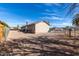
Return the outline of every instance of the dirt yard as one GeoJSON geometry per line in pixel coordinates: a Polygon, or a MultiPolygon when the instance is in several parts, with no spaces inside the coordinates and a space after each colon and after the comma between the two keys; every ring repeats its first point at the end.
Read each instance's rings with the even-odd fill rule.
{"type": "Polygon", "coordinates": [[[43,34],[45,33],[39,34],[35,34],[25,33],[18,31],[10,31],[8,36],[7,41],[1,44],[0,45],[1,45],[0,48],[0,55],[7,56],[7,55],[10,56],[18,56],[16,55],[23,56],[72,56],[79,55],[79,39],[77,38],[72,38],[74,37],[70,38],[65,37],[63,32],[55,32],[47,33],[43,34]]]}
{"type": "Polygon", "coordinates": [[[53,34],[51,33],[47,33],[43,34],[45,33],[39,34],[35,34],[29,33],[25,33],[18,31],[10,31],[8,36],[8,40],[14,39],[25,38],[29,38],[41,36],[54,36],[55,38],[55,36],[60,34],[61,36],[62,32],[61,35],[59,32],[58,34],[54,33],[53,34]]]}

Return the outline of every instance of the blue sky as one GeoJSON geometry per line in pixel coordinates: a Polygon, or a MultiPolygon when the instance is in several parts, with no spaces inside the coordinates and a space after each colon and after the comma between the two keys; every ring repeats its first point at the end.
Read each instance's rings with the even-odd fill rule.
{"type": "MultiPolygon", "coordinates": [[[[71,26],[72,24],[72,22],[73,14],[69,14],[68,16],[64,16],[67,14],[68,10],[71,5],[71,4],[64,3],[66,4],[62,3],[64,4],[58,3],[59,4],[55,3],[0,3],[0,20],[5,22],[10,26],[23,25],[27,22],[26,21],[30,23],[38,21],[46,20],[47,21],[51,24],[51,27],[58,27],[71,26]]],[[[78,13],[79,8],[76,8],[75,11],[75,13],[78,13]]]]}

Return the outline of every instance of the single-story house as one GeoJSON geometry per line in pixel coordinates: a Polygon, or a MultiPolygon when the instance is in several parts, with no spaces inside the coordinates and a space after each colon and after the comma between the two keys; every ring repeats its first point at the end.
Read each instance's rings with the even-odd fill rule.
{"type": "Polygon", "coordinates": [[[5,23],[1,21],[0,22],[0,42],[4,41],[6,38],[8,34],[9,26],[5,23]]]}
{"type": "Polygon", "coordinates": [[[49,30],[49,26],[50,26],[48,22],[44,21],[41,21],[37,22],[29,24],[23,27],[24,30],[24,27],[25,27],[25,31],[31,33],[36,33],[34,34],[43,33],[47,33],[49,30]]]}

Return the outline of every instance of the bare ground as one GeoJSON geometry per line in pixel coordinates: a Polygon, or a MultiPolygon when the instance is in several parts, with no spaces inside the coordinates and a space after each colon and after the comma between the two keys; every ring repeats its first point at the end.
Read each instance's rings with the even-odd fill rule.
{"type": "Polygon", "coordinates": [[[35,34],[25,33],[17,31],[10,31],[8,36],[8,40],[5,42],[1,44],[0,45],[1,45],[0,48],[0,55],[7,56],[18,56],[16,55],[23,56],[74,56],[79,55],[79,39],[77,38],[72,38],[74,37],[70,38],[67,38],[65,37],[63,32],[56,32],[58,33],[54,32],[50,33],[35,34]]]}

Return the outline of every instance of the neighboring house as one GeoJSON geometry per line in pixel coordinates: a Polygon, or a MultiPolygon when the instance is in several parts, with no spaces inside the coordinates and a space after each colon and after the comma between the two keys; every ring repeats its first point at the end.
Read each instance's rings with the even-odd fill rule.
{"type": "Polygon", "coordinates": [[[27,32],[27,25],[23,26],[20,28],[20,31],[27,32]]]}
{"type": "Polygon", "coordinates": [[[0,22],[0,42],[5,40],[6,39],[8,34],[9,28],[7,24],[1,21],[0,22]]]}
{"type": "Polygon", "coordinates": [[[61,28],[53,27],[55,28],[50,28],[49,32],[58,31],[65,31],[63,30],[65,29],[61,28]]]}
{"type": "Polygon", "coordinates": [[[49,23],[45,21],[39,21],[41,22],[37,22],[29,24],[25,26],[25,30],[26,32],[38,34],[39,33],[47,33],[49,30],[49,23]]]}

